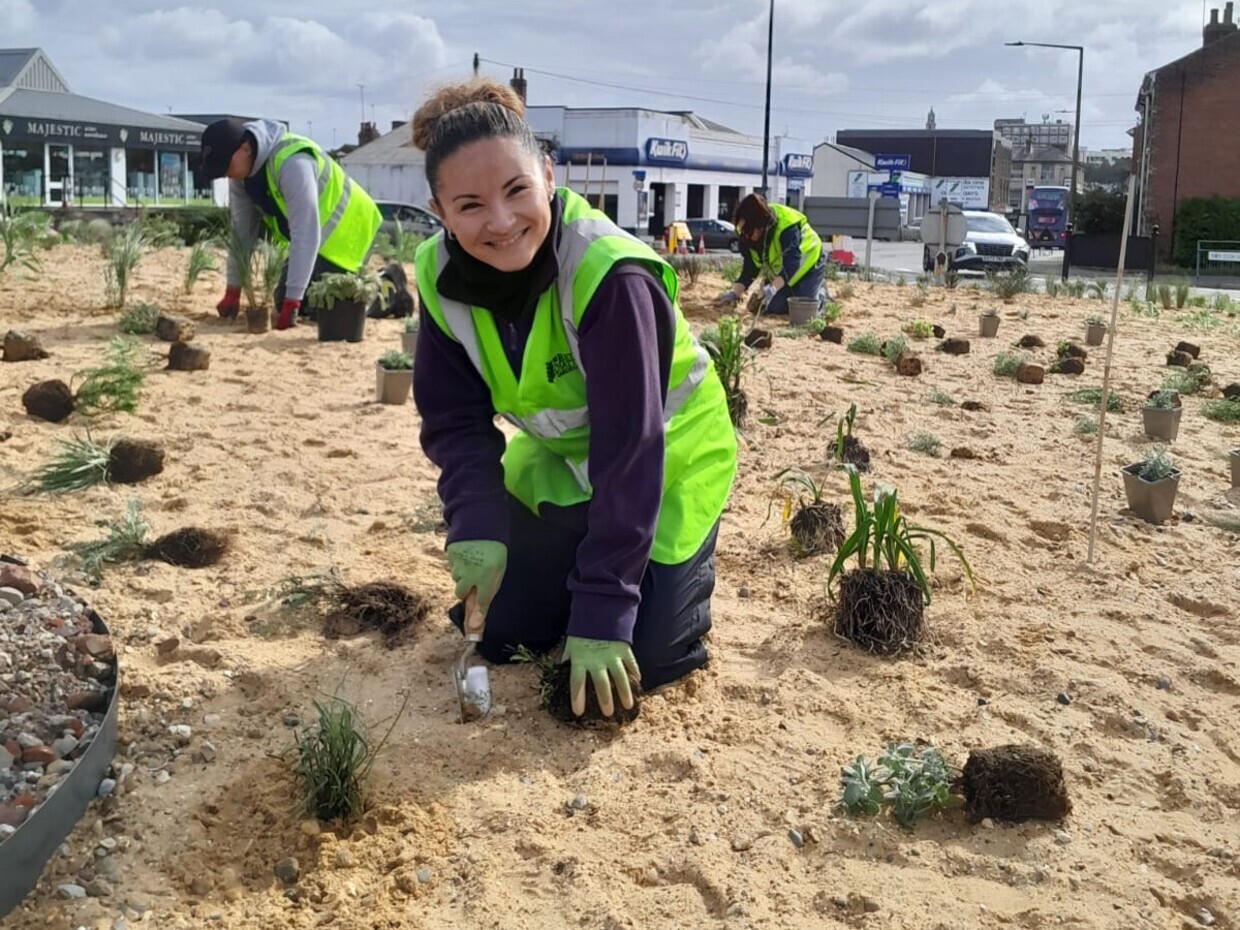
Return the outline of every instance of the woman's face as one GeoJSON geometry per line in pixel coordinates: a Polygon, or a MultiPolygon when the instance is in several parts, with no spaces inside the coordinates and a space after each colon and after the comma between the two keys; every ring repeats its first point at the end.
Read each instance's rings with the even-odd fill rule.
{"type": "Polygon", "coordinates": [[[544,241],[550,225],[554,178],[550,161],[545,156],[532,154],[519,140],[508,138],[491,138],[468,144],[440,162],[436,191],[431,207],[467,253],[501,271],[519,271],[527,267],[544,241]]]}

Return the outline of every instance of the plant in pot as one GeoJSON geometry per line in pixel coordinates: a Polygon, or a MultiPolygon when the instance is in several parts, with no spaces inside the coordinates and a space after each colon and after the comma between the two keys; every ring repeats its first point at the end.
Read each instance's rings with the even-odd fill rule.
{"type": "Polygon", "coordinates": [[[839,546],[828,577],[828,596],[837,600],[830,584],[838,574],[840,578],[834,632],[866,650],[894,655],[915,647],[924,632],[924,608],[931,603],[930,585],[916,544],[928,543],[928,569],[933,573],[936,562],[936,540],[946,544],[960,561],[970,585],[974,586],[972,571],[959,546],[940,531],[909,524],[899,507],[897,492],[892,486],[876,485],[872,509],[863,497],[859,473],[853,466],[846,466],[855,509],[855,529],[839,546]],[[849,559],[855,557],[858,567],[845,571],[849,559]]]}
{"type": "Polygon", "coordinates": [[[1086,346],[1099,346],[1103,344],[1108,327],[1106,322],[1101,315],[1091,314],[1086,319],[1086,346]]]}
{"type": "Polygon", "coordinates": [[[816,482],[801,469],[793,467],[782,470],[774,476],[779,492],[788,485],[809,493],[811,499],[807,504],[803,498],[796,502],[796,513],[792,513],[794,501],[792,496],[784,496],[782,520],[789,528],[792,546],[797,557],[804,557],[827,551],[836,547],[844,537],[844,530],[840,508],[836,505],[823,500],[824,487],[816,482]]]}
{"type": "Polygon", "coordinates": [[[980,328],[980,335],[983,337],[992,338],[996,336],[999,327],[1000,319],[998,308],[991,307],[982,313],[979,318],[980,328]]]}
{"type": "Polygon", "coordinates": [[[318,312],[318,340],[360,342],[363,338],[367,306],[384,291],[383,284],[374,272],[365,271],[358,273],[326,273],[306,289],[306,302],[318,312]]]}
{"type": "Polygon", "coordinates": [[[1165,442],[1173,442],[1177,437],[1182,411],[1182,404],[1179,394],[1174,390],[1160,389],[1152,391],[1142,409],[1144,432],[1151,438],[1165,442]]]}
{"type": "Polygon", "coordinates": [[[1157,524],[1163,523],[1171,517],[1181,471],[1163,449],[1154,449],[1147,453],[1142,460],[1124,467],[1122,472],[1129,509],[1147,522],[1157,524]]]}
{"type": "Polygon", "coordinates": [[[415,353],[417,341],[419,325],[419,319],[417,315],[412,315],[405,318],[403,322],[403,329],[401,335],[401,342],[402,350],[412,358],[415,353]]]}
{"type": "Polygon", "coordinates": [[[398,405],[407,403],[410,396],[412,383],[412,358],[407,352],[391,350],[382,355],[376,362],[376,400],[381,403],[398,405]]]}

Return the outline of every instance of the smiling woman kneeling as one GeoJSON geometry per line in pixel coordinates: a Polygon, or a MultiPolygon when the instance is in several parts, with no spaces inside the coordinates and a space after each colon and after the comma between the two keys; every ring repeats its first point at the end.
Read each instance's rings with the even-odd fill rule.
{"type": "MultiPolygon", "coordinates": [[[[705,664],[718,523],[736,470],[736,444],[721,383],[678,309],[676,273],[649,248],[569,189],[555,188],[552,164],[523,118],[524,104],[510,88],[490,80],[477,80],[441,89],[423,104],[413,119],[413,143],[423,150],[432,206],[445,230],[420,245],[415,264],[423,317],[414,366],[414,398],[422,419],[421,446],[441,471],[438,487],[448,528],[447,552],[458,599],[474,592],[486,622],[479,652],[491,662],[508,662],[519,645],[535,653],[553,650],[564,636],[574,713],[584,713],[586,680],[592,680],[602,714],[633,704],[630,677],[649,691],[705,664]],[[508,443],[493,421],[498,413],[519,430],[508,443]]],[[[458,628],[466,623],[462,603],[449,613],[458,628]]]]}

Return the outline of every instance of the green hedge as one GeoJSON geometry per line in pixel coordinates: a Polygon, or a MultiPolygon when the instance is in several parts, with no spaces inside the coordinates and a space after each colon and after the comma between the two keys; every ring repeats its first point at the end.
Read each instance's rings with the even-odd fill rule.
{"type": "Polygon", "coordinates": [[[1085,193],[1079,200],[1074,226],[1076,232],[1088,234],[1118,234],[1123,233],[1127,194],[1095,189],[1085,193]]]}
{"type": "Polygon", "coordinates": [[[1204,240],[1221,240],[1240,241],[1240,199],[1227,199],[1220,197],[1196,198],[1183,201],[1176,218],[1173,260],[1175,265],[1186,268],[1195,267],[1198,242],[1204,240]]]}

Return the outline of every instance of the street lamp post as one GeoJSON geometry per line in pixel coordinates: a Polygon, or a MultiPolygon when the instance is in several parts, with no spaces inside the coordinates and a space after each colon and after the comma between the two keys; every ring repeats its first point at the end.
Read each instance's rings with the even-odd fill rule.
{"type": "Polygon", "coordinates": [[[1077,212],[1078,196],[1077,192],[1081,114],[1084,46],[1019,41],[1004,43],[1010,47],[1022,47],[1026,46],[1070,50],[1078,52],[1078,75],[1071,174],[1070,207],[1071,222],[1077,223],[1077,212]]]}
{"type": "Polygon", "coordinates": [[[772,75],[774,0],[770,0],[768,19],[768,38],[765,106],[763,159],[762,168],[762,189],[761,193],[764,198],[770,198],[767,190],[770,140],[770,110],[772,75]]]}

